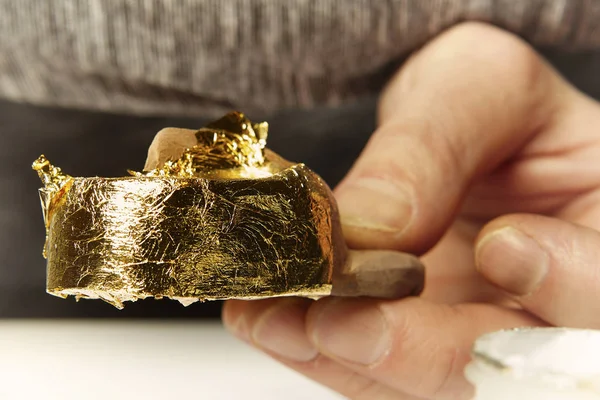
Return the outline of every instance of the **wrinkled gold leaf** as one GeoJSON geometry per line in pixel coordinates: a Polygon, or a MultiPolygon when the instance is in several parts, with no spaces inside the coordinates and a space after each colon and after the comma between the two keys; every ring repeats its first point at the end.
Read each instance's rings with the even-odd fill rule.
{"type": "Polygon", "coordinates": [[[300,296],[317,297],[330,294],[333,267],[345,261],[346,254],[336,206],[330,190],[322,179],[304,165],[290,163],[266,149],[267,124],[252,124],[242,113],[232,113],[196,132],[197,145],[185,151],[181,157],[149,171],[137,172],[122,178],[70,177],[54,167],[42,156],[33,165],[45,185],[40,191],[47,231],[45,254],[47,258],[47,292],[60,297],[100,298],[122,309],[124,302],[148,297],[177,299],[186,305],[198,300],[240,298],[246,299],[276,296],[300,296]]]}

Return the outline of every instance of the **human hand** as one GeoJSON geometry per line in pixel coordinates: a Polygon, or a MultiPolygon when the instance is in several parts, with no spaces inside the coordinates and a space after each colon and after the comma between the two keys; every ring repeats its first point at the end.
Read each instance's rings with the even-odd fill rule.
{"type": "Polygon", "coordinates": [[[421,254],[428,269],[426,288],[421,297],[393,301],[329,298],[314,302],[302,299],[274,299],[259,301],[227,301],[223,314],[224,323],[236,335],[294,369],[352,399],[468,399],[473,392],[462,375],[473,341],[483,333],[511,327],[555,325],[600,329],[600,105],[573,89],[528,46],[511,34],[483,24],[467,23],[445,32],[413,56],[390,83],[381,98],[378,129],[351,171],[335,191],[344,223],[344,232],[350,246],[359,249],[393,249],[421,254]]]}

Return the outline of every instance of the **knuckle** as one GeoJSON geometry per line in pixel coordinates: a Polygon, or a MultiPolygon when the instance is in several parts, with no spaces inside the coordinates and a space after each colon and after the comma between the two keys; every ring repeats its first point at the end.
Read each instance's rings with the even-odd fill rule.
{"type": "Polygon", "coordinates": [[[417,123],[421,144],[425,149],[418,152],[427,161],[432,160],[444,174],[456,172],[462,173],[481,160],[468,152],[480,149],[476,141],[482,133],[481,121],[489,121],[489,131],[497,129],[493,121],[502,120],[520,130],[532,132],[541,126],[556,107],[554,96],[548,96],[555,87],[554,74],[539,55],[525,42],[513,34],[483,23],[468,22],[454,26],[441,34],[411,58],[390,83],[380,98],[380,113],[383,117],[396,114],[404,117],[403,121],[397,122],[398,118],[385,119],[396,124],[381,130],[381,137],[388,137],[403,131],[410,132],[410,129],[399,129],[398,124],[410,125],[415,123],[405,121],[411,114],[397,111],[411,108],[429,110],[426,118],[422,115],[417,123]],[[455,132],[451,136],[445,132],[455,132]]]}
{"type": "Polygon", "coordinates": [[[403,131],[407,127],[394,124],[385,124],[379,128],[373,135],[365,150],[364,154],[357,162],[355,166],[349,175],[350,179],[357,181],[365,179],[384,181],[390,185],[396,187],[401,190],[406,194],[414,197],[416,191],[419,185],[416,184],[420,178],[420,174],[417,168],[412,168],[409,162],[412,155],[407,154],[406,148],[407,138],[403,131]]]}
{"type": "Polygon", "coordinates": [[[482,69],[489,78],[497,77],[510,84],[521,93],[536,88],[545,69],[545,65],[542,59],[530,45],[514,34],[491,25],[475,22],[467,22],[455,26],[440,36],[435,47],[440,51],[455,59],[466,67],[470,67],[471,71],[476,70],[475,66],[480,65],[486,67],[482,69]]]}
{"type": "Polygon", "coordinates": [[[469,143],[465,143],[466,139],[463,135],[445,133],[455,131],[449,126],[439,126],[444,123],[449,124],[456,123],[455,119],[451,118],[446,119],[432,120],[427,123],[423,133],[422,143],[426,145],[424,157],[430,165],[434,166],[436,176],[449,178],[454,182],[464,182],[461,178],[467,174],[470,167],[465,164],[474,158],[466,153],[473,147],[469,143]]]}
{"type": "Polygon", "coordinates": [[[420,86],[432,84],[446,86],[460,86],[460,90],[471,91],[493,86],[501,89],[500,93],[515,92],[521,94],[525,93],[530,98],[536,95],[545,85],[550,74],[545,73],[548,69],[544,61],[529,44],[514,34],[494,26],[478,22],[466,22],[454,26],[443,32],[422,49],[413,55],[389,84],[395,87],[385,92],[395,92],[396,96],[387,96],[393,98],[398,97],[398,92],[418,93],[420,86]],[[448,74],[456,76],[455,82],[448,82],[448,74]],[[442,74],[438,73],[441,65],[447,72],[442,74]]]}
{"type": "Polygon", "coordinates": [[[385,174],[390,175],[385,177],[395,180],[405,182],[413,187],[419,178],[418,170],[406,168],[406,158],[414,154],[407,146],[414,146],[410,143],[415,139],[417,135],[411,135],[410,132],[421,132],[424,122],[418,121],[399,121],[385,124],[379,127],[374,133],[370,144],[373,157],[373,161],[372,165],[385,174]],[[398,157],[401,153],[403,158],[398,157]]]}
{"type": "Polygon", "coordinates": [[[466,155],[470,148],[464,136],[445,133],[455,131],[450,125],[456,122],[456,118],[432,118],[430,119],[408,120],[389,123],[381,126],[374,135],[374,140],[379,142],[377,146],[380,154],[392,153],[386,163],[386,168],[379,168],[390,174],[390,178],[409,186],[413,192],[416,200],[423,199],[427,197],[423,191],[422,179],[440,177],[450,178],[462,176],[468,168],[466,162],[472,158],[466,155]],[[403,160],[393,154],[398,154],[402,151],[403,160]]]}

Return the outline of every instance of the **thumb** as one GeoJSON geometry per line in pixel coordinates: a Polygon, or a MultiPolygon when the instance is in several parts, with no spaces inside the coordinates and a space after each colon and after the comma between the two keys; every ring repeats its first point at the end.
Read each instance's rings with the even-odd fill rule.
{"type": "Polygon", "coordinates": [[[449,30],[427,45],[402,68],[383,94],[380,105],[380,125],[356,163],[336,190],[345,235],[352,248],[381,248],[423,253],[436,243],[452,221],[471,182],[477,177],[490,171],[527,142],[572,97],[573,90],[548,67],[529,46],[513,35],[487,25],[468,23],[449,30]]]}
{"type": "Polygon", "coordinates": [[[513,215],[497,219],[484,228],[480,235],[476,249],[476,260],[477,268],[485,278],[514,295],[516,300],[526,309],[552,325],[600,329],[600,237],[600,233],[592,229],[556,219],[532,215],[513,215]]]}

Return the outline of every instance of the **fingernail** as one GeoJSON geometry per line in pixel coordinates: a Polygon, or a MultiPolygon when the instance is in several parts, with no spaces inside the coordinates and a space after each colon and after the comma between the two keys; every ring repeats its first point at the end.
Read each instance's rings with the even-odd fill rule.
{"type": "Polygon", "coordinates": [[[256,345],[279,356],[293,361],[304,362],[312,360],[317,356],[318,352],[308,339],[305,327],[305,316],[307,307],[305,302],[298,299],[282,299],[282,301],[267,310],[257,321],[252,332],[252,338],[256,345]]]}
{"type": "Polygon", "coordinates": [[[401,233],[407,229],[412,219],[414,208],[412,197],[407,189],[383,179],[373,178],[362,178],[337,189],[338,203],[343,222],[346,225],[392,233],[401,233]]]}
{"type": "Polygon", "coordinates": [[[317,316],[310,333],[313,340],[324,354],[362,365],[370,365],[378,362],[390,351],[392,338],[389,326],[382,312],[378,307],[354,300],[335,300],[327,303],[317,316]]]}
{"type": "Polygon", "coordinates": [[[476,262],[479,270],[487,279],[504,289],[516,295],[526,295],[532,293],[540,286],[549,269],[549,257],[536,241],[522,232],[512,227],[506,227],[487,234],[479,243],[476,250],[476,262]]]}

